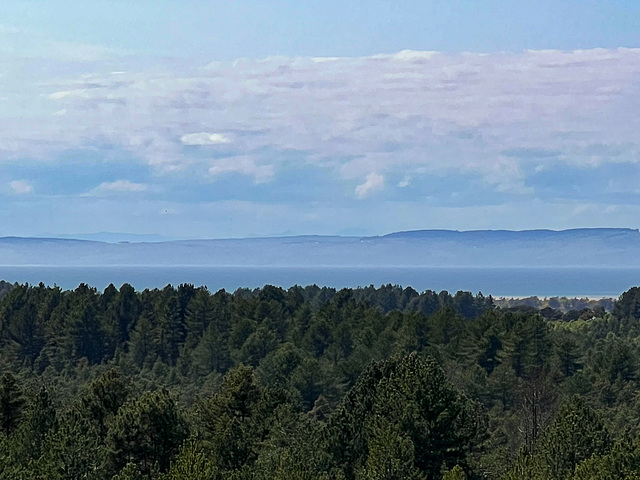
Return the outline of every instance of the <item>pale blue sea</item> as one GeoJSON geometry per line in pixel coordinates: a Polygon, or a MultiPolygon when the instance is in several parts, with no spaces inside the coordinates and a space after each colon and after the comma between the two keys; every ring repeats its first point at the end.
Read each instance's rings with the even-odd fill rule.
{"type": "Polygon", "coordinates": [[[640,269],[572,268],[438,268],[418,267],[412,268],[374,267],[368,268],[302,267],[62,267],[21,266],[17,267],[0,267],[0,279],[10,282],[57,285],[64,289],[73,289],[83,282],[102,291],[110,282],[118,287],[127,282],[139,290],[147,288],[161,288],[169,284],[191,283],[197,286],[206,285],[211,292],[223,288],[231,292],[240,287],[254,288],[269,284],[287,288],[293,285],[303,286],[313,284],[338,288],[388,284],[410,286],[419,291],[429,290],[454,292],[461,290],[496,296],[519,296],[616,297],[631,287],[640,285],[640,269]]]}

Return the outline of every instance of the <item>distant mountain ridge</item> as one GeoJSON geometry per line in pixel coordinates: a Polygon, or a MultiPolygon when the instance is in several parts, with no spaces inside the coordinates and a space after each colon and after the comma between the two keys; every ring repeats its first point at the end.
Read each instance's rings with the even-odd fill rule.
{"type": "Polygon", "coordinates": [[[105,265],[140,265],[163,266],[193,265],[212,266],[384,266],[388,266],[525,267],[547,266],[560,267],[640,267],[640,233],[637,229],[621,228],[585,228],[558,231],[550,230],[482,230],[466,231],[444,230],[421,230],[391,233],[386,235],[362,237],[305,235],[301,236],[118,243],[79,239],[0,237],[0,265],[98,266],[105,265]]]}
{"type": "Polygon", "coordinates": [[[566,236],[571,237],[575,237],[583,235],[591,237],[598,236],[604,236],[609,237],[613,235],[635,235],[639,233],[639,229],[621,228],[579,228],[577,229],[558,230],[540,229],[515,231],[517,230],[472,230],[468,231],[448,230],[419,230],[395,232],[382,236],[382,238],[452,238],[456,237],[463,238],[477,238],[492,237],[493,239],[504,238],[522,239],[527,238],[535,239],[566,236]]]}

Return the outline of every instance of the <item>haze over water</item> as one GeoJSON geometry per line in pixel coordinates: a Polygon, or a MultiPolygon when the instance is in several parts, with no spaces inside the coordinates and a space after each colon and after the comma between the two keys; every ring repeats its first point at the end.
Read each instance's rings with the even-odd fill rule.
{"type": "Polygon", "coordinates": [[[455,292],[461,290],[495,296],[525,296],[610,297],[617,297],[624,291],[640,282],[640,268],[506,268],[370,267],[195,267],[191,266],[183,267],[42,267],[22,266],[0,268],[0,279],[11,282],[57,285],[64,289],[74,289],[82,282],[101,290],[111,283],[118,287],[127,282],[138,290],[149,288],[162,288],[168,284],[176,286],[182,283],[190,283],[197,286],[206,285],[211,292],[221,289],[233,291],[239,288],[256,288],[269,284],[287,288],[294,285],[304,286],[313,284],[337,288],[389,284],[408,285],[418,291],[430,290],[455,292]]]}

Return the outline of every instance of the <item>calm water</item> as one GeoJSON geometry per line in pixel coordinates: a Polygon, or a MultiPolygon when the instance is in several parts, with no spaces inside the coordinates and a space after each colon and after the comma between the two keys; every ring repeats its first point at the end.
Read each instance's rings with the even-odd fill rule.
{"type": "Polygon", "coordinates": [[[102,290],[110,283],[119,286],[128,282],[137,289],[163,287],[168,284],[192,283],[197,286],[206,285],[211,292],[223,288],[230,292],[240,287],[254,288],[269,284],[285,287],[314,284],[338,288],[388,284],[410,286],[419,291],[429,289],[437,291],[446,290],[452,292],[463,290],[499,296],[563,296],[616,297],[629,288],[640,284],[640,269],[540,268],[430,268],[426,267],[404,268],[299,267],[69,267],[0,267],[0,279],[11,282],[57,285],[65,289],[72,289],[82,282],[102,290]]]}

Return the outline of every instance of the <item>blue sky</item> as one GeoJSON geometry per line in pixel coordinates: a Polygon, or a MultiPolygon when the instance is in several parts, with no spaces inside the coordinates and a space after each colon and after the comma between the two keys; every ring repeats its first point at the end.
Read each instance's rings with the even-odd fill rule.
{"type": "Polygon", "coordinates": [[[383,234],[391,231],[426,228],[475,229],[510,228],[637,227],[640,216],[640,113],[640,2],[622,1],[451,1],[344,2],[276,1],[79,1],[7,1],[0,22],[0,235],[40,236],[116,232],[159,235],[165,238],[198,238],[290,234],[383,234]]]}

